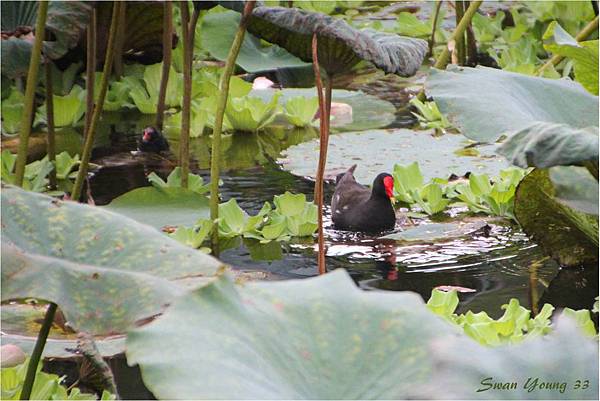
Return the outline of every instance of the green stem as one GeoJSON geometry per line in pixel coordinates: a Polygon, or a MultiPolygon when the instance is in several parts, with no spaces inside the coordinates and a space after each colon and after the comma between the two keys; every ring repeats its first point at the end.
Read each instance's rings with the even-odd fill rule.
{"type": "Polygon", "coordinates": [[[88,132],[86,132],[81,161],[71,195],[71,199],[78,201],[81,195],[84,181],[87,176],[87,173],[95,137],[95,131],[101,115],[108,85],[109,78],[112,67],[115,51],[115,42],[118,18],[120,10],[124,3],[116,0],[113,4],[113,10],[109,35],[104,64],[99,96],[96,104],[94,108],[93,114],[88,132]]]}
{"type": "Polygon", "coordinates": [[[86,109],[84,131],[85,136],[89,130],[94,106],[94,94],[96,62],[96,10],[93,6],[90,12],[90,20],[87,32],[87,41],[86,72],[86,109]]]}
{"type": "MultiPolygon", "coordinates": [[[[463,32],[462,34],[457,36],[455,42],[455,46],[458,63],[461,66],[465,64],[465,40],[464,38],[465,36],[463,32]]],[[[460,22],[464,15],[464,4],[462,0],[455,1],[456,21],[456,26],[459,26],[460,22]]]]}
{"type": "MultiPolygon", "coordinates": [[[[471,66],[475,66],[477,63],[477,44],[474,32],[472,27],[472,23],[470,22],[467,27],[466,34],[466,61],[467,65],[471,66]]],[[[470,6],[470,1],[465,1],[465,6],[468,7],[470,6]]]]}
{"type": "Polygon", "coordinates": [[[183,74],[184,86],[183,90],[182,115],[180,138],[179,161],[181,169],[181,188],[188,188],[189,168],[189,143],[190,137],[189,133],[190,129],[191,95],[191,62],[189,22],[189,9],[187,0],[179,2],[181,13],[182,34],[183,46],[183,74]]]}
{"type": "MultiPolygon", "coordinates": [[[[599,23],[599,18],[597,15],[593,20],[588,23],[577,35],[575,38],[577,42],[583,41],[589,37],[592,33],[598,29],[599,23]]],[[[540,67],[536,73],[536,75],[541,76],[545,70],[551,66],[555,66],[559,64],[564,58],[564,56],[558,55],[554,55],[551,59],[546,62],[542,67],[540,67]]]]}
{"type": "Polygon", "coordinates": [[[213,223],[213,227],[211,239],[211,243],[213,254],[218,255],[218,228],[216,220],[218,219],[219,187],[220,145],[223,121],[228,95],[230,81],[241,46],[242,45],[248,23],[256,2],[257,1],[251,0],[246,2],[242,16],[235,36],[227,57],[225,66],[219,81],[219,89],[212,141],[211,158],[210,208],[210,216],[213,223]]]}
{"type": "Polygon", "coordinates": [[[18,186],[22,186],[25,172],[25,167],[27,160],[28,143],[32,127],[32,120],[34,108],[35,92],[38,80],[38,73],[41,56],[42,45],[44,37],[45,25],[48,7],[48,1],[44,0],[39,2],[38,12],[36,22],[35,38],[32,50],[29,64],[24,102],[24,110],[21,121],[18,151],[15,170],[16,178],[14,183],[18,186]]]}
{"type": "Polygon", "coordinates": [[[55,190],[57,186],[56,169],[56,154],[54,122],[53,91],[53,86],[51,72],[51,61],[48,59],[45,65],[46,97],[47,131],[47,152],[48,160],[53,164],[53,168],[49,174],[49,185],[50,189],[55,190]]]}
{"type": "Polygon", "coordinates": [[[36,341],[33,351],[30,358],[20,397],[20,400],[29,400],[31,396],[31,393],[35,379],[37,368],[43,352],[50,329],[52,325],[57,307],[56,303],[50,303],[46,312],[44,320],[36,341]]]}
{"type": "Polygon", "coordinates": [[[439,13],[441,8],[442,2],[442,0],[437,0],[435,10],[433,23],[431,36],[429,44],[429,54],[433,56],[433,49],[435,45],[435,37],[437,26],[437,22],[439,17],[439,13]]]}
{"type": "Polygon", "coordinates": [[[164,115],[166,95],[170,68],[171,64],[172,54],[173,18],[173,11],[172,2],[168,1],[163,3],[164,8],[163,29],[163,57],[162,76],[160,85],[157,109],[156,126],[159,131],[163,130],[164,115]]]}

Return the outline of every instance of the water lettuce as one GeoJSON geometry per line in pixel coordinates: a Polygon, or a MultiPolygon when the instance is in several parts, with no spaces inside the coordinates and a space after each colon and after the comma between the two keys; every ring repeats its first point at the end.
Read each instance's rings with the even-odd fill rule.
{"type": "Polygon", "coordinates": [[[317,97],[308,98],[302,97],[294,97],[286,101],[284,108],[285,116],[288,121],[295,126],[300,127],[310,126],[314,118],[319,106],[317,97]]]}
{"type": "Polygon", "coordinates": [[[231,128],[237,131],[251,132],[255,132],[263,128],[272,122],[279,112],[278,100],[280,95],[276,94],[269,102],[265,102],[261,99],[252,97],[233,98],[229,101],[225,111],[226,116],[231,128]]]}
{"type": "MultiPolygon", "coordinates": [[[[54,113],[54,124],[56,127],[75,126],[81,119],[85,112],[85,90],[78,85],[74,85],[69,93],[69,94],[63,96],[55,95],[53,97],[54,113]]],[[[47,117],[46,114],[46,106],[45,103],[38,111],[36,117],[38,120],[45,121],[47,117]]]]}
{"type": "MultiPolygon", "coordinates": [[[[181,187],[181,167],[177,167],[171,171],[166,181],[165,181],[152,171],[147,177],[148,181],[157,189],[166,188],[181,187]]],[[[188,178],[188,189],[199,194],[205,194],[209,189],[209,184],[204,184],[203,178],[199,175],[189,173],[188,178]]]]}
{"type": "Polygon", "coordinates": [[[15,134],[19,132],[21,119],[24,109],[24,94],[19,91],[15,88],[12,88],[8,97],[1,102],[2,133],[5,134],[15,134]]]}

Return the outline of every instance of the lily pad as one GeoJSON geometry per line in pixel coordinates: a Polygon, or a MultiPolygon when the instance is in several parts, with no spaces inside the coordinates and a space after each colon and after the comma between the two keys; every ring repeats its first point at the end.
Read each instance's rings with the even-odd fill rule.
{"type": "MultiPolygon", "coordinates": [[[[378,128],[382,128],[391,124],[395,119],[396,109],[392,103],[364,93],[359,91],[352,91],[336,89],[332,91],[332,102],[347,104],[352,108],[351,121],[331,119],[331,127],[336,130],[343,131],[359,131],[378,128]]],[[[278,93],[280,93],[279,103],[282,107],[291,99],[298,97],[311,98],[317,98],[317,90],[314,88],[288,88],[280,90],[270,89],[252,90],[249,96],[260,97],[263,101],[268,102],[278,93]]],[[[318,119],[313,123],[318,126],[318,119]]]]}
{"type": "Polygon", "coordinates": [[[571,266],[583,263],[592,263],[598,261],[598,217],[577,211],[558,201],[555,197],[555,188],[549,177],[548,169],[536,169],[523,179],[517,188],[514,207],[515,215],[523,230],[549,254],[563,266],[571,266]]]}
{"type": "Polygon", "coordinates": [[[513,164],[523,168],[530,167],[536,167],[545,168],[560,165],[570,165],[588,161],[597,161],[599,156],[599,144],[598,127],[589,127],[582,129],[575,129],[567,125],[542,122],[536,122],[511,136],[507,141],[498,148],[498,152],[508,158],[513,164]]]}
{"type": "Polygon", "coordinates": [[[484,221],[477,221],[473,222],[461,222],[441,223],[421,224],[418,226],[409,228],[404,231],[387,235],[381,238],[387,239],[391,239],[404,242],[430,242],[454,239],[465,236],[484,227],[487,223],[484,221]]]}
{"type": "Polygon", "coordinates": [[[48,196],[28,192],[12,187],[4,187],[2,191],[2,300],[36,298],[57,303],[73,328],[96,334],[120,333],[129,328],[139,319],[151,317],[162,311],[163,307],[185,291],[191,284],[180,280],[192,276],[200,279],[212,276],[222,266],[220,262],[168,238],[152,228],[101,208],[56,200],[48,196]]]}
{"type": "MultiPolygon", "coordinates": [[[[246,34],[239,53],[236,63],[238,65],[248,72],[268,71],[279,68],[304,66],[308,64],[292,55],[285,50],[276,45],[265,47],[258,38],[250,34],[246,34]]],[[[226,60],[230,48],[237,30],[240,19],[240,14],[234,11],[226,11],[222,12],[210,12],[202,18],[201,33],[202,46],[214,57],[219,60],[226,60]]]]}
{"type": "Polygon", "coordinates": [[[432,339],[456,334],[457,330],[429,312],[420,297],[412,293],[365,292],[357,288],[347,273],[341,269],[320,277],[276,282],[255,282],[237,287],[227,275],[202,289],[195,291],[171,306],[165,314],[153,322],[127,334],[127,357],[129,364],[140,364],[144,382],[158,399],[403,399],[417,384],[430,380],[431,365],[427,345],[432,339]]]}
{"type": "Polygon", "coordinates": [[[536,121],[561,124],[581,129],[598,125],[598,97],[589,93],[576,82],[563,79],[551,79],[535,77],[484,67],[470,68],[462,67],[443,71],[432,69],[425,85],[427,94],[433,98],[441,111],[466,137],[481,142],[495,142],[499,137],[526,128],[536,121]]]}
{"type": "Polygon", "coordinates": [[[256,7],[253,12],[247,29],[251,33],[269,42],[277,44],[304,61],[312,61],[312,35],[317,32],[319,63],[330,75],[346,72],[364,59],[386,72],[406,76],[413,76],[421,65],[428,50],[427,41],[405,37],[394,34],[388,34],[369,29],[357,30],[343,20],[319,13],[311,12],[295,8],[271,7],[256,7]]]}
{"type": "MultiPolygon", "coordinates": [[[[394,164],[408,164],[417,161],[421,167],[425,182],[437,177],[446,178],[452,174],[461,176],[469,172],[479,174],[486,173],[491,177],[499,175],[500,170],[508,166],[505,159],[490,154],[492,150],[490,145],[474,147],[479,150],[479,156],[460,156],[456,153],[469,143],[462,136],[450,134],[436,137],[433,130],[425,131],[415,131],[407,129],[395,129],[391,130],[373,130],[361,132],[354,132],[331,136],[330,139],[325,177],[333,180],[337,174],[347,170],[352,164],[358,164],[355,174],[356,180],[365,185],[371,185],[373,180],[380,172],[392,172],[394,164]]],[[[283,158],[279,160],[284,169],[296,175],[313,178],[317,170],[318,148],[318,141],[314,140],[290,147],[283,154],[283,158]]]]}
{"type": "Polygon", "coordinates": [[[191,227],[197,220],[209,217],[209,209],[208,198],[193,191],[182,188],[172,187],[158,188],[154,186],[134,189],[116,198],[104,208],[129,217],[140,222],[159,229],[167,225],[174,226],[182,225],[191,227]]]}

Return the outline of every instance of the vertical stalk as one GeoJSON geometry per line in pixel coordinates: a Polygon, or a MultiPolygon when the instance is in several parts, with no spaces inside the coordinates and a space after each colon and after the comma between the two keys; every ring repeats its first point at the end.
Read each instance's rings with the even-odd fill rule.
{"type": "Polygon", "coordinates": [[[86,107],[84,131],[84,135],[87,135],[91,122],[94,105],[94,91],[96,62],[96,10],[93,6],[90,12],[90,21],[88,27],[87,33],[86,80],[86,107]]]}
{"type": "Polygon", "coordinates": [[[122,62],[123,49],[125,38],[126,9],[127,3],[126,1],[122,1],[122,5],[119,12],[117,30],[117,35],[115,45],[114,72],[117,79],[121,78],[123,74],[123,60],[122,62]]]}
{"type": "Polygon", "coordinates": [[[39,2],[38,11],[36,22],[35,38],[32,50],[29,64],[24,102],[24,110],[21,121],[19,139],[18,151],[15,170],[16,176],[15,184],[22,187],[27,158],[28,144],[32,126],[32,120],[34,109],[35,91],[38,80],[38,73],[41,55],[42,44],[44,37],[45,25],[48,7],[48,1],[44,0],[39,2]]]}
{"type": "Polygon", "coordinates": [[[219,82],[219,89],[215,119],[215,123],[213,131],[211,155],[211,171],[210,194],[210,216],[213,223],[213,227],[211,239],[211,243],[213,254],[218,255],[218,229],[216,221],[218,216],[219,191],[218,191],[220,159],[220,142],[224,115],[227,102],[230,80],[235,66],[236,60],[240,50],[251,15],[256,3],[254,0],[250,0],[245,3],[244,10],[235,36],[227,57],[226,63],[219,82]]]}
{"type": "Polygon", "coordinates": [[[433,51],[435,44],[435,37],[437,26],[437,24],[442,3],[442,0],[437,0],[435,9],[431,36],[429,43],[429,54],[433,56],[433,51]]]}
{"type": "Polygon", "coordinates": [[[189,140],[190,120],[191,98],[191,69],[189,29],[189,10],[187,0],[179,2],[181,13],[182,32],[183,48],[183,77],[184,81],[182,111],[182,119],[180,137],[179,162],[181,169],[181,187],[188,188],[189,164],[189,140]]]}
{"type": "Polygon", "coordinates": [[[323,85],[318,60],[318,41],[317,34],[315,32],[312,39],[312,50],[313,66],[318,94],[319,99],[320,121],[319,159],[315,183],[315,189],[314,200],[317,204],[318,212],[318,251],[317,260],[319,274],[326,274],[323,218],[324,196],[324,175],[326,162],[328,143],[330,118],[332,87],[332,76],[327,78],[325,92],[325,99],[323,99],[323,85]]]}
{"type": "Polygon", "coordinates": [[[20,400],[29,400],[30,398],[36,374],[37,368],[43,352],[50,329],[52,325],[57,307],[56,303],[50,303],[46,312],[42,326],[39,333],[33,350],[27,367],[27,370],[23,386],[20,396],[20,400]]]}
{"type": "MultiPolygon", "coordinates": [[[[475,35],[472,27],[472,23],[470,20],[466,30],[466,64],[470,66],[475,66],[477,63],[477,45],[475,35]]],[[[465,6],[467,9],[470,5],[470,1],[464,1],[465,6]]]]}
{"type": "MultiPolygon", "coordinates": [[[[462,66],[465,64],[465,44],[464,33],[456,37],[455,43],[455,47],[457,54],[458,64],[462,66]]],[[[464,4],[462,0],[455,0],[456,22],[456,26],[458,26],[463,17],[464,13],[464,4]]]]}
{"type": "Polygon", "coordinates": [[[118,1],[113,2],[113,10],[105,59],[100,89],[97,102],[95,105],[89,129],[86,131],[81,161],[70,198],[78,202],[82,192],[83,183],[87,175],[88,168],[94,141],[95,132],[103,107],[108,85],[109,78],[112,67],[114,57],[116,33],[119,13],[124,2],[118,1]]]}
{"type": "Polygon", "coordinates": [[[47,152],[48,160],[53,164],[53,168],[49,174],[49,185],[50,189],[55,190],[57,186],[56,169],[56,154],[54,122],[53,91],[53,86],[51,72],[51,62],[49,58],[45,65],[46,97],[47,133],[47,152]]]}
{"type": "Polygon", "coordinates": [[[156,126],[159,131],[163,130],[164,115],[166,95],[168,84],[169,73],[171,65],[172,53],[173,20],[173,7],[171,1],[165,1],[163,4],[164,8],[163,29],[163,59],[162,74],[159,92],[156,121],[156,126]]]}

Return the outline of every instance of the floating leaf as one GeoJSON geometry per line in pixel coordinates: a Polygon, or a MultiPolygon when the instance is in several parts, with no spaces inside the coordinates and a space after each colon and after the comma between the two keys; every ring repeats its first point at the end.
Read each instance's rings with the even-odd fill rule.
{"type": "MultiPolygon", "coordinates": [[[[392,172],[395,164],[409,164],[415,161],[419,162],[425,183],[436,177],[446,178],[452,174],[462,176],[468,172],[477,173],[486,172],[491,176],[497,176],[502,168],[507,166],[506,161],[499,157],[489,156],[490,146],[476,147],[485,157],[458,156],[455,151],[466,145],[464,138],[459,135],[448,134],[437,137],[433,135],[433,131],[414,131],[407,129],[395,129],[393,130],[373,130],[361,132],[354,132],[331,136],[325,173],[326,178],[332,179],[339,173],[346,171],[350,165],[357,163],[358,167],[354,175],[359,182],[366,185],[371,185],[374,178],[381,172],[392,172]],[[425,154],[422,149],[428,149],[425,154]]],[[[283,158],[279,160],[283,168],[299,176],[314,177],[318,155],[318,141],[314,140],[287,148],[283,153],[283,158]]]]}
{"type": "Polygon", "coordinates": [[[396,240],[404,242],[436,242],[446,240],[451,240],[466,236],[486,226],[486,221],[475,221],[473,222],[465,222],[439,223],[421,224],[417,226],[408,228],[401,232],[389,234],[381,238],[396,240]]]}

